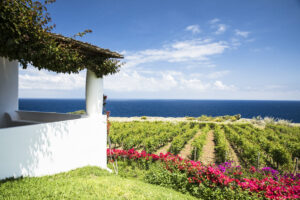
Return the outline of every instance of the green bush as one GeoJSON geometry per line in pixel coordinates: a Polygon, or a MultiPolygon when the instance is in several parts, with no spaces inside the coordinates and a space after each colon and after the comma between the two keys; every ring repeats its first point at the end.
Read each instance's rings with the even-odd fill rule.
{"type": "MultiPolygon", "coordinates": [[[[50,15],[47,11],[47,4],[54,2],[53,0],[36,1],[34,0],[1,0],[0,5],[0,56],[8,58],[11,60],[17,60],[25,69],[29,64],[39,69],[45,69],[59,73],[77,73],[86,68],[91,70],[99,77],[118,72],[121,65],[119,60],[111,58],[105,54],[101,55],[89,52],[87,52],[86,47],[82,47],[82,43],[70,38],[66,38],[51,33],[54,27],[55,26],[50,24],[51,20],[50,15]]],[[[90,30],[86,30],[83,32],[76,35],[81,36],[92,31],[90,30]]]]}
{"type": "Polygon", "coordinates": [[[219,116],[214,117],[210,116],[202,115],[196,119],[199,121],[205,121],[220,122],[229,121],[227,120],[234,122],[232,121],[236,121],[240,119],[241,117],[241,115],[239,114],[235,115],[229,116],[231,115],[219,116]]]}
{"type": "Polygon", "coordinates": [[[211,121],[213,117],[204,115],[202,115],[196,119],[199,121],[211,121]]]}
{"type": "Polygon", "coordinates": [[[283,148],[279,146],[274,146],[272,150],[271,151],[272,159],[277,163],[277,167],[282,165],[286,164],[288,165],[291,159],[289,153],[283,148]]]}
{"type": "Polygon", "coordinates": [[[188,120],[196,120],[196,118],[194,117],[185,117],[187,121],[188,120]]]}
{"type": "Polygon", "coordinates": [[[237,120],[241,119],[241,114],[236,114],[238,115],[234,115],[235,119],[237,120]]]}
{"type": "Polygon", "coordinates": [[[243,191],[240,189],[235,189],[233,190],[227,187],[221,188],[223,187],[209,187],[202,183],[201,184],[195,183],[189,183],[187,178],[187,174],[179,171],[174,170],[171,172],[164,167],[163,164],[155,164],[157,165],[152,165],[145,175],[144,180],[149,183],[158,185],[174,189],[183,193],[188,193],[196,197],[203,199],[215,199],[213,200],[234,199],[238,200],[263,199],[256,196],[252,196],[248,194],[248,191],[243,191]]]}
{"type": "Polygon", "coordinates": [[[149,171],[145,174],[144,180],[149,183],[158,185],[166,187],[172,188],[183,193],[187,193],[187,187],[189,183],[188,184],[187,178],[187,174],[176,171],[171,172],[165,169],[165,167],[161,164],[157,164],[151,166],[149,171]]]}

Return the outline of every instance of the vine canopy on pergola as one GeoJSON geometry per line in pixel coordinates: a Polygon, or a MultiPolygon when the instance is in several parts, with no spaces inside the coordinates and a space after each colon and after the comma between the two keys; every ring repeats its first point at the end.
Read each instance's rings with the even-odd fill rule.
{"type": "MultiPolygon", "coordinates": [[[[39,69],[45,69],[60,73],[77,73],[86,68],[94,72],[99,77],[118,72],[121,65],[119,59],[124,57],[123,56],[115,52],[92,45],[88,43],[82,42],[73,38],[67,37],[58,34],[50,33],[54,26],[48,26],[48,24],[51,20],[47,11],[46,4],[51,1],[45,1],[44,5],[40,1],[24,0],[2,0],[0,3],[0,56],[9,58],[11,60],[18,60],[22,65],[24,69],[30,64],[39,69]]],[[[80,37],[86,33],[81,33],[80,37]]]]}

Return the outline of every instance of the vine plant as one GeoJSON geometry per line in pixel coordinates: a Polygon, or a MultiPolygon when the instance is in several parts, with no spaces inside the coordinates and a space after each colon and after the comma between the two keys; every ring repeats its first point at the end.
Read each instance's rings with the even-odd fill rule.
{"type": "MultiPolygon", "coordinates": [[[[86,68],[94,71],[97,76],[101,77],[108,74],[112,74],[118,72],[121,65],[120,61],[116,58],[122,58],[122,55],[112,56],[110,51],[96,54],[90,52],[82,51],[80,43],[81,44],[89,45],[74,39],[68,38],[51,33],[56,25],[54,24],[50,24],[51,20],[49,13],[47,11],[47,5],[56,1],[54,0],[37,1],[29,0],[2,0],[0,3],[0,56],[3,57],[9,58],[9,60],[18,60],[24,68],[27,68],[28,64],[30,64],[39,69],[47,69],[55,72],[68,73],[77,73],[86,68]],[[65,38],[65,40],[61,40],[61,38],[65,38]]],[[[82,36],[90,32],[90,29],[83,32],[75,35],[77,36],[82,36]]],[[[95,47],[96,46],[90,45],[91,47],[95,47]]]]}

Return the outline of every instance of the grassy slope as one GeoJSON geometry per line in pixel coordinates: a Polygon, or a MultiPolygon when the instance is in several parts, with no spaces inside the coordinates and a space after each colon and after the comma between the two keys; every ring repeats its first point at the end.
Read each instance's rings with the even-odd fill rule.
{"type": "Polygon", "coordinates": [[[170,189],[145,183],[140,180],[131,178],[123,178],[107,172],[95,167],[85,167],[65,173],[58,174],[58,175],[35,178],[25,178],[14,180],[0,181],[0,199],[58,199],[111,199],[109,200],[118,199],[135,199],[139,200],[148,199],[160,199],[164,200],[169,199],[197,199],[188,195],[185,195],[170,189]]]}

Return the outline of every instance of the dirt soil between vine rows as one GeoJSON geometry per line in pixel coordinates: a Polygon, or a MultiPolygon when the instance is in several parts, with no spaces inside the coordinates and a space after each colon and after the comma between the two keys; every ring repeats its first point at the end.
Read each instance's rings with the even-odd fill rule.
{"type": "Polygon", "coordinates": [[[182,150],[180,151],[179,156],[185,159],[190,159],[191,157],[192,147],[193,149],[192,144],[192,143],[196,137],[197,138],[201,133],[201,131],[197,132],[199,133],[196,133],[194,137],[190,140],[189,140],[182,150]]]}
{"type": "Polygon", "coordinates": [[[215,149],[214,136],[213,131],[209,131],[206,139],[208,139],[203,147],[202,154],[200,160],[202,162],[205,164],[210,164],[215,163],[215,149]]]}

